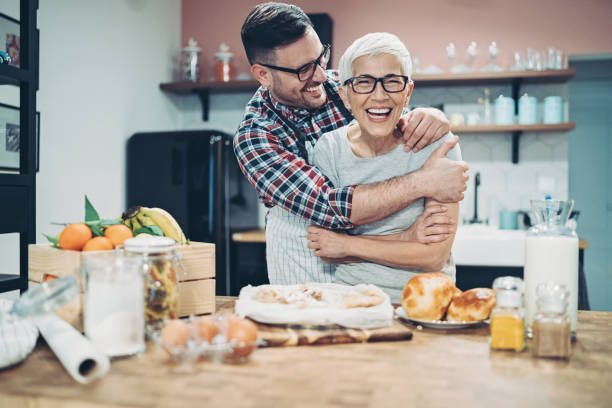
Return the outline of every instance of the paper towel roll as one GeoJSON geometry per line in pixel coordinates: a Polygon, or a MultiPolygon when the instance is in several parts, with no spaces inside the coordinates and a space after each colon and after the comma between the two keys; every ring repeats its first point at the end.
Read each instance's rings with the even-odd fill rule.
{"type": "Polygon", "coordinates": [[[107,373],[110,367],[110,362],[107,356],[97,351],[89,340],[67,323],[53,314],[38,315],[30,320],[38,327],[39,331],[70,375],[77,381],[84,384],[101,377],[107,373]]]}

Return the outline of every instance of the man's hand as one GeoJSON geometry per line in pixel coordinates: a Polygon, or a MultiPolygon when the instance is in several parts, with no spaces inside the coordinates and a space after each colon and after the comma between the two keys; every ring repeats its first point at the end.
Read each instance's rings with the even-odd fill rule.
{"type": "Polygon", "coordinates": [[[443,205],[433,200],[427,200],[424,212],[416,220],[409,229],[401,233],[401,239],[407,241],[418,242],[424,244],[439,243],[449,238],[456,229],[456,221],[446,215],[447,208],[443,205]]]}
{"type": "Polygon", "coordinates": [[[314,255],[319,257],[332,258],[345,258],[349,254],[345,251],[346,243],[345,233],[340,233],[311,225],[307,229],[307,236],[308,242],[307,247],[315,250],[314,255]]]}
{"type": "Polygon", "coordinates": [[[447,140],[438,147],[430,156],[424,164],[422,169],[424,178],[423,185],[428,186],[430,190],[426,196],[440,202],[447,203],[461,201],[464,197],[463,193],[467,188],[466,183],[469,177],[467,173],[469,167],[464,161],[456,161],[446,158],[446,154],[458,143],[458,136],[453,136],[453,138],[447,140]]]}
{"type": "Polygon", "coordinates": [[[417,108],[401,118],[398,124],[403,133],[403,138],[405,143],[404,150],[417,152],[423,148],[439,139],[450,131],[450,122],[440,110],[433,108],[417,108]]]}

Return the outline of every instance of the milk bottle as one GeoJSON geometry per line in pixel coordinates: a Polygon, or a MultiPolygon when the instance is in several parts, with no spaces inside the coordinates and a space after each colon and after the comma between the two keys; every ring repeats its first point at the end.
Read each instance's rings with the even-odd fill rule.
{"type": "Polygon", "coordinates": [[[545,200],[531,200],[531,206],[537,224],[528,230],[525,248],[525,263],[524,272],[527,334],[531,337],[533,321],[536,310],[536,287],[539,283],[547,281],[554,281],[564,285],[569,290],[568,311],[570,317],[572,336],[576,331],[576,320],[578,300],[578,265],[579,241],[575,231],[565,225],[573,206],[573,200],[565,201],[547,199],[545,200]]]}

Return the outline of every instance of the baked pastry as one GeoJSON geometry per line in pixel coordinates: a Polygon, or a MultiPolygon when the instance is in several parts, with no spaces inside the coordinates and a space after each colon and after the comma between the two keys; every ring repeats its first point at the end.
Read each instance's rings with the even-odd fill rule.
{"type": "Polygon", "coordinates": [[[453,298],[448,308],[446,316],[446,320],[452,322],[466,322],[479,321],[487,319],[492,309],[495,305],[495,293],[492,289],[484,288],[475,288],[466,291],[459,295],[453,298]]]}
{"type": "Polygon", "coordinates": [[[429,273],[422,273],[411,278],[404,287],[402,293],[402,308],[409,317],[417,319],[440,320],[444,315],[452,298],[456,292],[456,288],[451,278],[445,274],[438,272],[433,272],[429,273]]]}

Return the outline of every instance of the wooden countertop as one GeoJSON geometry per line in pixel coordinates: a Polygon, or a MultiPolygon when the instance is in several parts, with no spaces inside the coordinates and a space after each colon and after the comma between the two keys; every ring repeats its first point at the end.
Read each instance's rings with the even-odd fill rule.
{"type": "MultiPolygon", "coordinates": [[[[265,233],[265,229],[254,229],[250,230],[238,232],[232,234],[232,239],[234,242],[255,243],[266,243],[265,233]]],[[[579,249],[588,249],[588,240],[579,239],[579,249]]]]}
{"type": "MultiPolygon", "coordinates": [[[[411,341],[397,342],[267,348],[258,349],[247,364],[239,365],[224,365],[201,361],[191,368],[172,365],[163,351],[151,345],[140,358],[113,360],[110,373],[105,377],[89,385],[80,385],[71,379],[46,345],[40,345],[21,365],[0,371],[0,407],[68,407],[72,408],[131,407],[308,407],[461,407],[465,406],[526,407],[608,407],[612,398],[612,313],[579,311],[578,338],[573,344],[569,362],[531,358],[529,340],[527,351],[521,353],[489,351],[487,328],[443,332],[427,329],[415,330],[411,341]]],[[[233,298],[216,298],[219,312],[233,308],[233,298]]]]}

